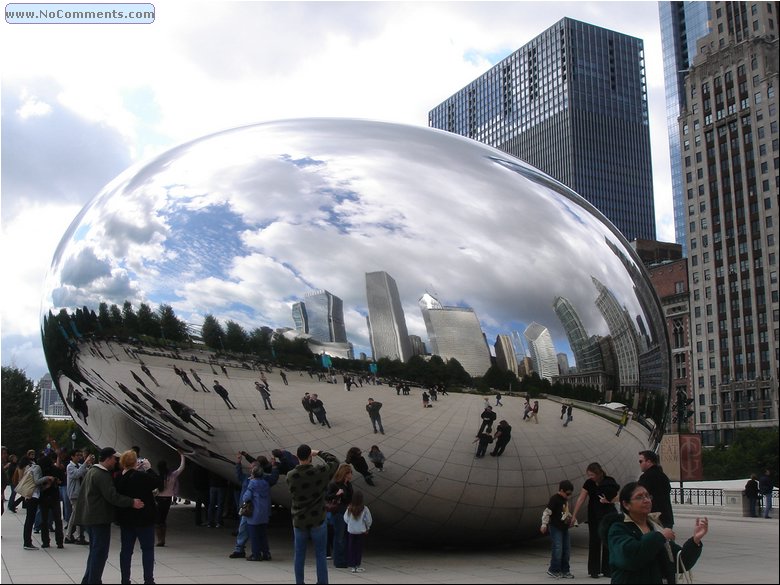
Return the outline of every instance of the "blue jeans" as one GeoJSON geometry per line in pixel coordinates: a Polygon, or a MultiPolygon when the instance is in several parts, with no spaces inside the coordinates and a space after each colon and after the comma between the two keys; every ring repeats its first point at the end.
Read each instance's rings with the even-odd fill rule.
{"type": "Polygon", "coordinates": [[[267,524],[259,524],[255,525],[247,524],[247,531],[249,534],[251,542],[252,556],[257,559],[258,558],[269,557],[270,555],[269,545],[267,535],[267,524]]]}
{"type": "Polygon", "coordinates": [[[237,533],[236,542],[234,552],[241,553],[245,551],[246,544],[250,538],[248,529],[249,527],[247,523],[247,517],[241,515],[237,533]]]}
{"type": "Polygon", "coordinates": [[[102,584],[102,576],[109,553],[111,536],[111,524],[86,525],[85,527],[89,537],[89,551],[85,573],[82,580],[82,584],[102,584]]]}
{"type": "Polygon", "coordinates": [[[344,568],[348,567],[347,560],[347,530],[343,515],[344,511],[340,509],[332,513],[333,527],[333,566],[339,568],[344,568]]]}
{"type": "Polygon", "coordinates": [[[59,487],[60,497],[61,502],[62,500],[62,518],[65,523],[68,523],[72,512],[72,507],[71,502],[67,495],[67,487],[64,485],[59,487]]]}
{"type": "Polygon", "coordinates": [[[328,572],[326,556],[327,540],[327,523],[323,522],[322,524],[311,529],[303,529],[294,527],[294,565],[296,584],[304,584],[304,569],[307,546],[310,538],[313,542],[315,550],[316,563],[317,583],[323,585],[328,585],[328,572]]]}
{"type": "Polygon", "coordinates": [[[769,519],[772,508],[772,492],[765,494],[763,494],[764,500],[764,513],[763,517],[769,519]]]}
{"type": "Polygon", "coordinates": [[[210,487],[209,492],[209,504],[207,518],[209,525],[213,526],[222,523],[222,515],[226,492],[226,488],[222,487],[210,487]]]}
{"type": "Polygon", "coordinates": [[[549,571],[553,573],[570,573],[570,537],[568,529],[561,529],[551,524],[548,526],[551,542],[551,559],[549,571]]]}
{"type": "Polygon", "coordinates": [[[131,562],[136,539],[137,539],[140,545],[142,553],[143,577],[145,584],[154,583],[154,569],[155,555],[154,551],[155,543],[155,529],[154,525],[142,526],[131,526],[121,525],[121,540],[120,561],[121,583],[131,583],[131,562]]]}

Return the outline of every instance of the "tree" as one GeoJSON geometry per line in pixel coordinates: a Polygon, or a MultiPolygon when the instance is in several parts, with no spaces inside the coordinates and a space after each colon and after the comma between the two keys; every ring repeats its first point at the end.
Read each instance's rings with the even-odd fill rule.
{"type": "Polygon", "coordinates": [[[160,335],[160,325],[159,316],[153,311],[149,305],[142,302],[137,313],[137,326],[138,334],[158,338],[160,335]]]}
{"type": "Polygon", "coordinates": [[[2,408],[0,412],[2,427],[2,444],[6,446],[10,453],[22,454],[29,449],[38,449],[43,443],[45,435],[43,418],[39,408],[39,392],[23,370],[13,367],[2,366],[2,408]]]}
{"type": "Polygon", "coordinates": [[[469,386],[473,384],[472,378],[465,370],[458,360],[454,358],[450,358],[446,364],[447,377],[450,384],[469,386]]]}
{"type": "Polygon", "coordinates": [[[132,307],[131,301],[126,300],[123,305],[122,313],[124,326],[126,335],[133,337],[138,336],[138,318],[132,307]]]}
{"type": "Polygon", "coordinates": [[[222,350],[222,340],[225,334],[221,324],[213,315],[209,314],[205,316],[202,328],[202,337],[205,344],[209,347],[216,350],[222,350]]]}
{"type": "Polygon", "coordinates": [[[187,339],[187,335],[186,324],[177,318],[173,309],[170,305],[165,304],[161,304],[158,310],[163,337],[168,341],[183,341],[187,339]]]}
{"type": "Polygon", "coordinates": [[[109,312],[109,308],[106,302],[100,302],[98,310],[98,322],[103,331],[108,331],[112,328],[111,316],[109,312]]]}
{"type": "Polygon", "coordinates": [[[226,322],[225,330],[224,345],[226,350],[236,352],[242,353],[246,351],[248,339],[248,336],[244,329],[235,321],[230,320],[226,322]]]}

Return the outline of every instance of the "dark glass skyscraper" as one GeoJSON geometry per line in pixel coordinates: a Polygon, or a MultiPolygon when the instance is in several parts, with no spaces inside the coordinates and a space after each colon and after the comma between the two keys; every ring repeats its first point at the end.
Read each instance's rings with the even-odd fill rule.
{"type": "MultiPolygon", "coordinates": [[[[682,147],[678,119],[682,111],[686,108],[687,100],[684,88],[684,80],[697,51],[697,41],[710,32],[711,2],[687,1],[676,1],[672,2],[659,2],[659,13],[662,38],[667,126],[669,137],[670,161],[671,165],[674,213],[675,241],[683,247],[683,255],[687,255],[686,232],[686,201],[684,196],[683,175],[681,161],[682,147]]],[[[683,140],[690,142],[690,137],[683,137],[683,140]]]]}
{"type": "Polygon", "coordinates": [[[429,125],[481,141],[522,159],[560,181],[587,199],[609,218],[628,239],[656,239],[643,41],[639,39],[568,18],[564,18],[429,112],[429,125]]]}

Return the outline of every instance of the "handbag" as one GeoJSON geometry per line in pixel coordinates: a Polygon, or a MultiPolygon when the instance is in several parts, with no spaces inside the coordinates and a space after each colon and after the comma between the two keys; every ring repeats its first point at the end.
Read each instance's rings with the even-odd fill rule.
{"type": "Polygon", "coordinates": [[[246,501],[242,503],[239,509],[239,513],[241,516],[250,517],[253,515],[254,510],[252,500],[246,501]]]}
{"type": "Polygon", "coordinates": [[[682,583],[689,584],[693,584],[693,576],[691,570],[687,569],[684,564],[682,560],[682,550],[677,552],[675,572],[676,583],[680,584],[682,583]]]}
{"type": "Polygon", "coordinates": [[[326,512],[336,512],[340,505],[341,501],[340,497],[332,497],[334,498],[327,499],[325,503],[325,508],[326,512]]]}

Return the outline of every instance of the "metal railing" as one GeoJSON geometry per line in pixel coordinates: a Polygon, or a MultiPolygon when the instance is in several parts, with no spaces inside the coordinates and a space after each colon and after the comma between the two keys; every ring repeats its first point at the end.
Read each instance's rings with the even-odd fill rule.
{"type": "MultiPolygon", "coordinates": [[[[722,506],[724,502],[723,489],[717,488],[683,488],[681,497],[681,489],[673,487],[671,493],[672,503],[697,506],[722,506]]],[[[772,495],[772,508],[777,509],[780,498],[780,489],[774,489],[772,495]]],[[[763,510],[764,497],[761,494],[758,501],[759,510],[763,510]]]]}

